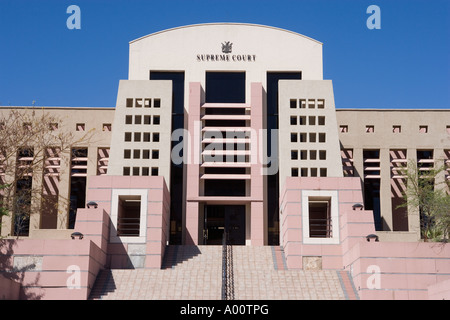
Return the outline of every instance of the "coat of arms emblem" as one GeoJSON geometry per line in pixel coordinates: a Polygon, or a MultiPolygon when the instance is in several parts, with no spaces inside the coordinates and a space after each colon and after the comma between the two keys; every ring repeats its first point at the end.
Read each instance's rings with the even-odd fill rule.
{"type": "Polygon", "coordinates": [[[227,53],[227,54],[232,52],[232,45],[234,44],[229,41],[225,41],[227,42],[222,43],[222,51],[223,53],[227,53]]]}

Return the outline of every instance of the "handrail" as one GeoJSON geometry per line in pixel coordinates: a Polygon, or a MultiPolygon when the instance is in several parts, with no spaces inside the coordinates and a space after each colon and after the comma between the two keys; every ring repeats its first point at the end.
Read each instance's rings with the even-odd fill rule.
{"type": "Polygon", "coordinates": [[[227,300],[227,250],[227,237],[226,232],[223,232],[222,243],[222,300],[227,300]]]}

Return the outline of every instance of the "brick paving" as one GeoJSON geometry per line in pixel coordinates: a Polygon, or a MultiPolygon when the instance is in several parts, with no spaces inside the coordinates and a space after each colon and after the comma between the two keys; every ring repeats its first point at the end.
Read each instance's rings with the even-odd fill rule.
{"type": "MultiPolygon", "coordinates": [[[[91,299],[120,300],[217,300],[221,299],[222,273],[222,246],[169,246],[164,264],[162,269],[108,270],[103,270],[99,275],[91,293],[91,299]]],[[[259,247],[233,246],[234,294],[234,300],[269,300],[340,299],[357,299],[348,274],[342,271],[326,270],[315,271],[297,270],[286,270],[282,251],[269,246],[259,247]]]]}

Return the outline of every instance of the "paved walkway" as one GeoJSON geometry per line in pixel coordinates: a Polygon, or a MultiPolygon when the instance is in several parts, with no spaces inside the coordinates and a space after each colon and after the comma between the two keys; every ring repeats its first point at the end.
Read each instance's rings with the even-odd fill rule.
{"type": "MultiPolygon", "coordinates": [[[[105,270],[100,273],[91,294],[91,299],[125,300],[129,299],[162,300],[221,300],[222,254],[222,246],[170,246],[167,252],[163,269],[109,270],[105,270]]],[[[281,251],[276,247],[266,246],[262,247],[233,246],[234,300],[263,300],[341,299],[356,299],[352,285],[346,272],[330,270],[313,271],[295,270],[286,270],[281,251]]]]}

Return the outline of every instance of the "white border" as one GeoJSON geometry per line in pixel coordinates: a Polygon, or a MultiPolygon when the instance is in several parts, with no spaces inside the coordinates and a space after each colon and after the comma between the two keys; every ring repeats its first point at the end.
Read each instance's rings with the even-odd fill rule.
{"type": "Polygon", "coordinates": [[[111,214],[111,219],[112,223],[110,229],[110,242],[115,243],[121,242],[124,243],[146,243],[147,214],[148,208],[148,189],[112,189],[111,214]],[[138,237],[122,237],[117,235],[118,209],[118,203],[119,197],[124,195],[137,195],[141,196],[140,221],[140,229],[138,237]]]}
{"type": "Polygon", "coordinates": [[[303,243],[308,244],[340,244],[339,229],[339,214],[338,195],[338,191],[326,190],[302,190],[302,223],[303,243]],[[313,238],[309,237],[309,205],[308,198],[311,197],[331,197],[331,205],[332,237],[330,238],[313,238]]]}

